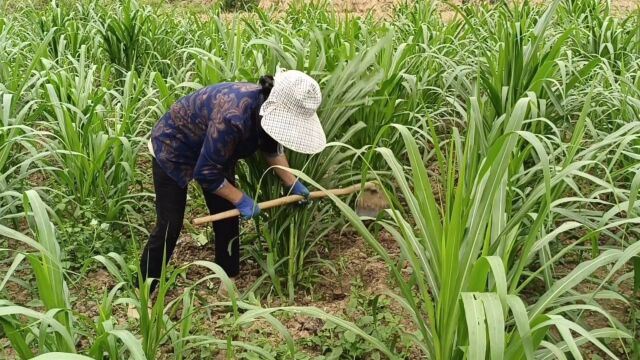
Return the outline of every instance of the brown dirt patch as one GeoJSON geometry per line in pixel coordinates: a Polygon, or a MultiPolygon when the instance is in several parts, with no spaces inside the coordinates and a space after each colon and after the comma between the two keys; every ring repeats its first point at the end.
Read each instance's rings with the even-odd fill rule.
{"type": "MultiPolygon", "coordinates": [[[[606,266],[600,268],[591,276],[573,288],[578,294],[584,294],[584,301],[577,301],[583,303],[594,300],[611,316],[628,328],[633,330],[633,312],[637,297],[633,291],[633,277],[625,280],[620,280],[620,276],[633,271],[633,267],[628,263],[613,275],[603,287],[602,281],[610,274],[610,267],[606,266]],[[629,303],[617,300],[599,299],[593,299],[591,294],[598,290],[604,290],[609,288],[623,296],[629,303]]],[[[554,276],[557,281],[572,272],[580,263],[593,259],[589,251],[579,252],[577,249],[566,254],[561,261],[554,266],[554,276]]],[[[568,319],[575,321],[588,330],[613,327],[614,325],[604,316],[596,312],[584,311],[578,319],[568,319]]],[[[535,303],[546,290],[544,283],[540,278],[529,284],[520,295],[530,304],[535,303]]],[[[625,351],[631,350],[629,344],[624,344],[616,340],[603,341],[614,354],[623,360],[629,357],[625,351]]],[[[579,347],[586,358],[609,358],[604,352],[590,342],[579,347]]],[[[561,236],[559,240],[567,246],[584,234],[584,230],[579,229],[569,237],[561,236]]],[[[603,235],[599,240],[600,246],[604,246],[610,240],[603,235]]]]}
{"type": "MultiPolygon", "coordinates": [[[[326,259],[334,262],[339,269],[337,275],[327,272],[320,282],[309,292],[300,290],[296,295],[294,302],[297,306],[312,306],[334,315],[344,316],[348,305],[351,292],[351,284],[359,280],[364,286],[363,292],[378,294],[391,290],[388,268],[384,262],[373,255],[365,242],[353,232],[335,233],[328,235],[328,251],[326,259]]],[[[74,310],[90,319],[96,319],[99,315],[98,308],[103,295],[107,293],[116,283],[106,270],[100,269],[89,273],[76,284],[71,286],[74,297],[73,304],[74,310]]],[[[199,245],[190,235],[183,235],[179,241],[170,263],[174,267],[179,267],[197,260],[213,261],[215,253],[212,244],[199,245]]],[[[295,339],[302,339],[317,334],[323,325],[322,321],[302,316],[286,316],[284,323],[295,339]]],[[[236,285],[241,294],[251,289],[259,277],[263,275],[262,270],[254,261],[246,260],[241,263],[241,275],[237,281],[236,285]]],[[[188,269],[185,278],[178,278],[178,285],[171,290],[167,297],[169,301],[181,295],[185,289],[195,281],[212,274],[207,268],[193,266],[188,269]]],[[[211,316],[197,327],[205,330],[224,339],[224,323],[227,310],[211,308],[211,316]]],[[[216,294],[219,282],[213,279],[197,289],[197,306],[204,306],[223,301],[216,294]]],[[[272,337],[275,344],[282,340],[266,323],[258,322],[249,329],[247,333],[259,333],[263,336],[272,337]]],[[[382,234],[381,241],[391,254],[399,253],[394,241],[388,235],[382,234]]],[[[114,307],[114,315],[122,325],[127,321],[125,306],[114,307]]],[[[265,299],[262,306],[287,306],[286,302],[279,299],[265,299]]],[[[398,306],[393,305],[391,311],[399,315],[403,310],[398,306]]],[[[411,323],[407,322],[406,327],[411,329],[411,323]]]]}
{"type": "MultiPolygon", "coordinates": [[[[34,294],[38,292],[34,284],[34,288],[25,288],[22,284],[9,280],[5,286],[6,299],[17,305],[24,306],[34,298],[34,294]]],[[[29,253],[31,249],[23,243],[12,239],[6,239],[6,244],[1,246],[12,250],[8,253],[10,257],[4,260],[0,268],[0,277],[5,278],[7,270],[11,265],[16,254],[20,253],[29,253]]],[[[12,277],[28,283],[33,280],[33,274],[29,265],[29,261],[25,258],[19,267],[15,271],[12,277]]],[[[25,221],[21,221],[19,228],[23,233],[29,228],[25,221]]]]}
{"type": "MultiPolygon", "coordinates": [[[[364,15],[370,13],[379,18],[389,17],[393,12],[394,7],[405,0],[331,0],[329,3],[341,14],[347,14],[364,15]]],[[[146,0],[148,4],[156,6],[161,5],[167,5],[174,9],[190,9],[198,11],[205,11],[213,6],[218,0],[182,0],[172,1],[168,4],[160,0],[146,0]]],[[[640,8],[640,1],[636,0],[612,0],[612,13],[621,15],[627,14],[640,8]]],[[[274,9],[277,11],[285,9],[293,3],[297,3],[301,1],[306,3],[319,2],[316,0],[259,0],[260,7],[264,9],[274,9]]],[[[437,4],[441,11],[441,16],[444,21],[449,21],[457,15],[448,5],[438,2],[437,4]]],[[[454,0],[454,4],[463,4],[463,0],[454,0]]],[[[469,3],[483,0],[468,0],[469,3]]],[[[540,0],[540,2],[548,2],[551,0],[540,0]]],[[[204,14],[202,18],[207,18],[204,14]]]]}
{"type": "MultiPolygon", "coordinates": [[[[369,13],[379,17],[383,17],[391,15],[395,6],[404,0],[332,0],[331,3],[338,13],[349,13],[361,15],[369,13]]],[[[613,14],[627,14],[640,8],[640,1],[636,0],[611,0],[613,14]]],[[[260,0],[260,6],[264,8],[282,8],[300,0],[260,0]]],[[[448,6],[441,3],[437,3],[442,10],[441,14],[444,20],[447,21],[453,18],[455,14],[448,6]]],[[[461,0],[452,1],[457,4],[462,4],[466,2],[471,3],[478,0],[465,1],[461,0]]],[[[306,2],[311,2],[314,0],[303,0],[306,2]]],[[[551,2],[548,0],[544,0],[541,2],[551,2]]]]}
{"type": "MultiPolygon", "coordinates": [[[[377,16],[387,16],[391,14],[395,5],[401,1],[395,0],[379,0],[375,1],[369,0],[333,0],[331,3],[338,13],[350,13],[362,15],[364,14],[371,13],[377,16]]],[[[260,0],[260,6],[264,8],[270,8],[281,9],[288,6],[293,3],[298,1],[293,0],[260,0]]]]}
{"type": "Polygon", "coordinates": [[[640,9],[640,1],[636,0],[612,0],[612,11],[616,14],[627,14],[633,11],[640,9]]]}

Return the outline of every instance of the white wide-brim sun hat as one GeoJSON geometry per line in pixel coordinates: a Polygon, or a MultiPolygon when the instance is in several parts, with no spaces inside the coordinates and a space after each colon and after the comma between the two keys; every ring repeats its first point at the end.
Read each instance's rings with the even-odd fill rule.
{"type": "Polygon", "coordinates": [[[315,154],[321,152],[326,146],[326,136],[317,114],[317,110],[321,104],[322,98],[319,84],[313,78],[299,71],[292,70],[278,72],[274,78],[274,86],[268,98],[261,107],[260,112],[262,119],[261,124],[266,133],[283,146],[297,152],[307,154],[315,154]]]}

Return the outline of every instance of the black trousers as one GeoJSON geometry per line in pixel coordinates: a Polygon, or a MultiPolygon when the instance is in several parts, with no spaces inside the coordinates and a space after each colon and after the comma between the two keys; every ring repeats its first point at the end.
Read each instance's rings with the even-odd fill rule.
{"type": "MultiPolygon", "coordinates": [[[[149,277],[157,279],[160,277],[163,264],[163,256],[168,262],[174,250],[182,228],[187,198],[187,188],[183,188],[164,172],[154,158],[153,163],[153,176],[156,199],[156,209],[157,219],[156,224],[142,253],[140,264],[143,279],[149,277]]],[[[213,223],[215,242],[215,262],[224,269],[228,276],[233,277],[239,274],[239,219],[235,217],[213,223]]],[[[211,214],[233,209],[234,205],[225,199],[220,197],[213,193],[204,191],[204,195],[207,206],[211,214]]],[[[234,179],[231,173],[228,181],[234,185],[234,179]]]]}

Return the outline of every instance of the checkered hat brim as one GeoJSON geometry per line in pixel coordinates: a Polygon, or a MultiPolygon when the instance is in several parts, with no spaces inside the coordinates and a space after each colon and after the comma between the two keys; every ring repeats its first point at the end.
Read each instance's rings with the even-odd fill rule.
{"type": "Polygon", "coordinates": [[[263,117],[261,123],[264,130],[274,139],[285,147],[297,152],[307,154],[313,154],[321,152],[326,146],[326,137],[316,112],[321,102],[321,95],[320,88],[316,81],[302,72],[292,70],[277,73],[274,80],[274,86],[269,97],[260,109],[260,113],[263,117]]]}

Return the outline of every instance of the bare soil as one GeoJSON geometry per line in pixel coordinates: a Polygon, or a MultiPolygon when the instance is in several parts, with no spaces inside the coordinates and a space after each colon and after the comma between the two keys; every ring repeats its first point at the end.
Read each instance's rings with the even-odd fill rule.
{"type": "MultiPolygon", "coordinates": [[[[371,12],[376,15],[388,15],[392,11],[394,6],[405,0],[333,0],[329,2],[335,7],[338,12],[346,12],[360,14],[364,14],[371,12]]],[[[640,1],[636,0],[611,0],[613,12],[622,14],[632,12],[640,7],[640,1]]],[[[293,2],[298,0],[261,0],[260,5],[265,8],[273,7],[280,8],[288,5],[293,2]]],[[[455,0],[452,2],[461,4],[463,0],[455,0]]],[[[443,12],[448,13],[445,6],[443,6],[443,12]]],[[[543,3],[549,0],[542,0],[543,3]]]]}
{"type": "MultiPolygon", "coordinates": [[[[331,0],[327,2],[332,4],[338,13],[362,15],[370,13],[377,17],[386,17],[391,15],[394,7],[406,0],[331,0]]],[[[198,9],[205,10],[220,0],[147,0],[146,2],[150,4],[164,4],[169,6],[173,9],[198,9]]],[[[611,0],[612,9],[614,14],[627,14],[640,8],[640,0],[611,0]]],[[[268,9],[282,10],[294,3],[302,1],[307,3],[319,1],[317,0],[260,0],[259,3],[261,8],[268,9]]],[[[455,17],[455,13],[447,4],[439,3],[442,18],[447,21],[455,17]]],[[[451,0],[456,4],[462,4],[464,0],[451,0]]],[[[486,0],[467,0],[468,3],[486,0]]],[[[533,0],[540,2],[550,2],[550,0],[533,0]]]]}
{"type": "MultiPolygon", "coordinates": [[[[393,290],[388,268],[383,261],[372,254],[368,245],[355,232],[334,232],[329,235],[326,258],[340,267],[338,276],[327,271],[311,291],[301,289],[296,295],[294,302],[295,306],[309,306],[316,307],[330,314],[342,317],[345,316],[351,293],[351,284],[356,281],[364,285],[362,293],[379,294],[393,290]]],[[[75,284],[70,284],[70,292],[73,296],[72,305],[77,314],[91,321],[99,316],[99,306],[103,296],[116,284],[115,279],[105,270],[101,268],[90,272],[75,284]]],[[[175,268],[198,260],[213,261],[215,255],[212,244],[199,245],[189,234],[185,234],[180,239],[170,263],[175,268]]],[[[304,316],[287,316],[281,320],[296,341],[317,335],[324,325],[322,321],[304,316]]],[[[198,324],[198,330],[205,330],[210,334],[224,340],[224,321],[229,312],[225,308],[211,308],[211,316],[203,323],[198,324]]],[[[254,261],[248,260],[241,263],[241,275],[235,284],[241,294],[246,293],[263,273],[254,261]]],[[[178,279],[178,286],[174,287],[168,295],[168,301],[177,297],[195,281],[212,274],[208,269],[194,266],[187,271],[186,279],[178,279]]],[[[282,339],[267,323],[258,322],[246,331],[245,337],[256,339],[255,335],[268,340],[273,344],[281,343],[282,339]]],[[[198,289],[197,307],[205,306],[226,300],[218,297],[216,293],[219,283],[214,280],[198,289]]],[[[17,287],[10,287],[10,300],[18,304],[27,304],[36,295],[17,287]]],[[[114,316],[119,324],[124,325],[129,321],[125,305],[114,306],[114,316]]],[[[396,244],[386,233],[381,236],[382,243],[392,256],[400,254],[396,244]]],[[[402,314],[403,310],[399,305],[393,304],[390,309],[393,314],[403,317],[404,330],[414,331],[413,324],[402,314]]],[[[269,307],[288,306],[286,302],[274,297],[268,297],[263,300],[262,306],[269,307]]],[[[300,349],[312,355],[319,355],[316,349],[300,349]]],[[[86,339],[82,339],[80,347],[86,347],[90,345],[86,339]]],[[[163,358],[170,358],[170,353],[166,353],[163,358]]],[[[420,358],[416,352],[415,359],[420,358]]]]}
{"type": "MultiPolygon", "coordinates": [[[[338,271],[337,275],[327,271],[322,274],[321,280],[310,290],[300,290],[296,295],[294,302],[296,306],[313,306],[333,315],[344,317],[350,300],[352,283],[358,281],[364,286],[363,291],[370,294],[381,294],[394,290],[394,282],[385,263],[373,254],[369,246],[356,234],[350,231],[329,233],[324,258],[335,264],[338,271]]],[[[74,284],[69,285],[74,310],[88,321],[98,318],[98,308],[102,298],[115,284],[114,278],[103,268],[89,273],[74,284]]],[[[189,234],[181,237],[171,262],[175,268],[198,260],[213,261],[215,255],[212,244],[199,245],[189,234]]],[[[302,316],[292,316],[281,319],[296,341],[318,334],[324,325],[322,321],[302,316]]],[[[240,293],[246,293],[262,275],[262,271],[254,261],[242,261],[242,274],[236,283],[240,293]]],[[[224,338],[226,309],[212,309],[212,316],[202,323],[197,327],[219,338],[224,338]]],[[[602,306],[613,316],[623,323],[628,324],[632,316],[632,304],[608,300],[599,300],[602,306]]],[[[276,344],[283,340],[273,330],[269,324],[258,322],[246,331],[247,340],[260,338],[276,344]]],[[[177,298],[192,282],[211,274],[207,269],[192,266],[184,280],[179,280],[178,285],[169,293],[169,298],[177,298]]],[[[568,274],[581,262],[589,260],[589,253],[580,257],[572,251],[561,264],[555,267],[556,276],[560,278],[568,274]]],[[[10,282],[7,286],[11,301],[24,306],[35,298],[36,294],[10,282]]],[[[218,283],[212,282],[198,290],[199,299],[197,306],[206,306],[223,300],[216,295],[218,283]]],[[[577,322],[588,328],[599,328],[612,326],[605,317],[597,313],[585,312],[577,322]]],[[[602,268],[591,281],[581,283],[574,289],[580,293],[589,293],[596,289],[609,272],[602,268]]],[[[535,302],[538,296],[545,291],[541,281],[528,286],[522,294],[529,304],[535,302]]],[[[400,254],[397,244],[389,234],[381,233],[378,240],[396,260],[400,254]]],[[[403,318],[402,327],[407,331],[416,331],[412,323],[400,307],[392,302],[391,312],[403,318]]],[[[632,279],[620,283],[617,291],[628,299],[635,302],[632,279]]],[[[581,348],[586,358],[608,358],[602,351],[590,344],[581,348]]],[[[128,323],[125,305],[115,306],[114,315],[120,325],[128,323]]],[[[621,343],[612,342],[607,345],[621,358],[628,358],[621,343]]],[[[277,298],[267,297],[261,305],[272,307],[288,305],[277,298]]],[[[608,283],[614,282],[623,274],[633,270],[628,266],[617,273],[608,283]]],[[[17,275],[26,280],[32,276],[27,270],[21,270],[17,275]]],[[[318,349],[301,349],[312,355],[318,349]]],[[[82,339],[81,347],[90,346],[87,340],[82,339]]],[[[20,249],[20,244],[12,244],[8,247],[20,249]]],[[[0,339],[0,348],[7,346],[0,339]]],[[[562,242],[569,242],[576,239],[568,238],[562,242]]],[[[419,359],[418,353],[410,358],[419,359]]],[[[169,352],[162,358],[170,358],[169,352]]],[[[5,351],[4,356],[12,356],[5,351]]]]}
{"type": "MultiPolygon", "coordinates": [[[[330,2],[335,7],[338,12],[348,12],[358,14],[364,14],[371,12],[376,15],[388,15],[393,9],[393,7],[406,0],[331,0],[330,2]]],[[[640,1],[636,0],[611,0],[611,8],[617,13],[628,13],[640,7],[640,1]]],[[[265,8],[273,7],[280,8],[289,5],[293,0],[261,0],[259,5],[265,8]]],[[[454,0],[453,3],[461,4],[463,0],[454,0]]],[[[543,0],[544,3],[549,0],[543,0]]]]}

